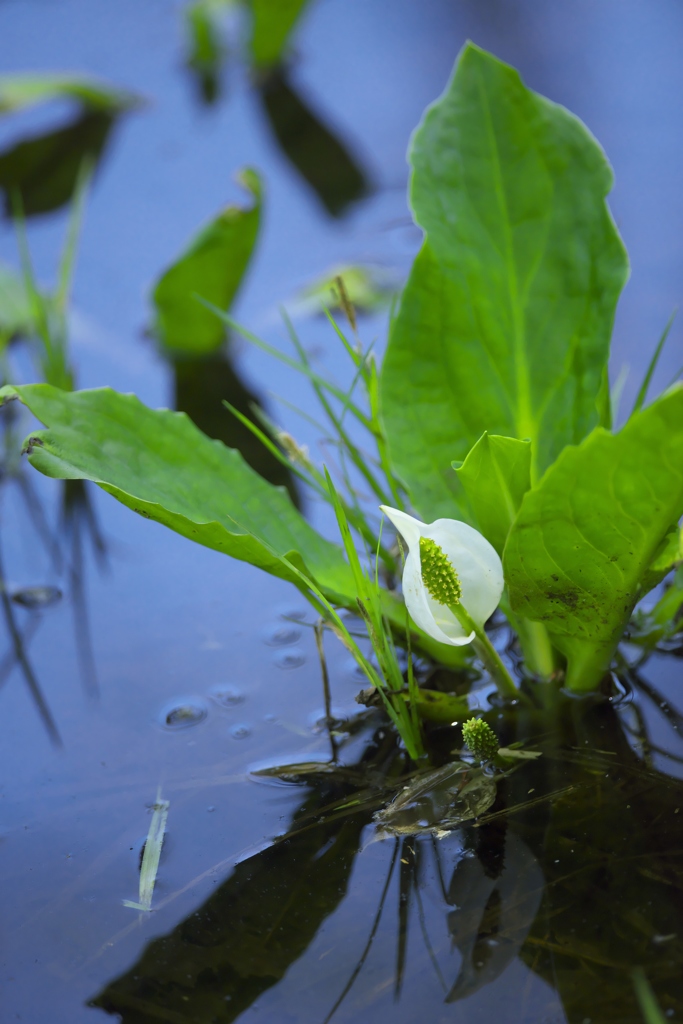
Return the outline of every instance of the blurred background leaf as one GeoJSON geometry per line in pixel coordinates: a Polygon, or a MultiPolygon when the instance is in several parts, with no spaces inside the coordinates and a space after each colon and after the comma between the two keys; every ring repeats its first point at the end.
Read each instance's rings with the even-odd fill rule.
{"type": "Polygon", "coordinates": [[[227,53],[227,48],[223,35],[221,23],[226,12],[238,5],[238,0],[194,0],[184,11],[187,40],[186,66],[194,74],[199,90],[201,99],[208,105],[212,104],[219,98],[221,91],[221,77],[227,53]]]}
{"type": "Polygon", "coordinates": [[[252,24],[250,44],[251,58],[256,69],[270,68],[282,63],[292,31],[310,0],[247,0],[252,14],[252,24]]]}
{"type": "Polygon", "coordinates": [[[24,73],[0,75],[0,114],[13,113],[38,104],[60,99],[71,99],[86,107],[111,113],[119,112],[139,105],[141,101],[137,95],[87,76],[62,74],[24,73]]]}
{"type": "Polygon", "coordinates": [[[288,312],[293,316],[302,316],[320,314],[326,309],[332,311],[345,308],[340,294],[338,278],[342,279],[347,299],[358,313],[372,313],[381,310],[390,304],[392,296],[398,292],[400,284],[396,274],[379,266],[360,264],[348,264],[333,267],[299,290],[287,305],[288,312]]]}
{"type": "Polygon", "coordinates": [[[195,237],[181,257],[165,271],[154,288],[153,299],[156,308],[155,333],[164,348],[172,352],[199,355],[215,352],[225,340],[225,328],[220,319],[200,302],[198,296],[222,310],[229,308],[241,283],[252,255],[259,228],[261,205],[261,183],[256,171],[244,169],[238,178],[253,198],[253,204],[247,208],[235,205],[228,206],[195,237]]]}

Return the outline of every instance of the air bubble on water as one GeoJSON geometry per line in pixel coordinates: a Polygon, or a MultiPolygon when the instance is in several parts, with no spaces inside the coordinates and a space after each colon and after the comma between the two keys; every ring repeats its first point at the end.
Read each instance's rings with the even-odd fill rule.
{"type": "Polygon", "coordinates": [[[194,698],[184,700],[175,701],[164,708],[161,713],[161,722],[166,728],[174,730],[183,729],[199,724],[207,717],[208,711],[206,706],[201,700],[194,698]]]}
{"type": "Polygon", "coordinates": [[[300,623],[313,622],[315,618],[315,614],[312,609],[304,605],[287,605],[277,610],[280,618],[286,620],[293,620],[300,623]]]}
{"type": "Polygon", "coordinates": [[[363,634],[365,631],[365,625],[363,620],[358,614],[343,608],[339,613],[346,627],[352,634],[359,632],[363,634]]]}
{"type": "Polygon", "coordinates": [[[37,610],[48,607],[58,602],[62,597],[62,592],[58,587],[45,585],[46,586],[29,586],[15,590],[11,595],[14,602],[30,610],[37,610]]]}
{"type": "Polygon", "coordinates": [[[282,669],[289,670],[295,669],[304,665],[306,660],[304,653],[299,649],[295,649],[283,650],[277,653],[273,659],[276,666],[282,669]]]}
{"type": "Polygon", "coordinates": [[[268,645],[274,647],[282,647],[294,645],[300,641],[302,633],[300,628],[291,623],[281,623],[266,630],[263,635],[264,642],[268,645]]]}
{"type": "Polygon", "coordinates": [[[242,690],[235,686],[227,684],[217,684],[208,691],[211,699],[221,706],[230,708],[243,703],[246,698],[242,690]]]}
{"type": "Polygon", "coordinates": [[[346,663],[346,671],[353,681],[359,683],[368,683],[368,678],[362,667],[353,659],[348,659],[346,663]]]}
{"type": "Polygon", "coordinates": [[[323,710],[315,712],[309,717],[311,728],[314,733],[319,733],[330,730],[337,733],[344,730],[348,723],[348,718],[344,713],[333,708],[331,711],[331,717],[328,719],[323,710]]]}
{"type": "Polygon", "coordinates": [[[231,736],[235,739],[245,739],[251,736],[252,732],[251,727],[245,724],[238,724],[231,729],[230,732],[231,736]]]}

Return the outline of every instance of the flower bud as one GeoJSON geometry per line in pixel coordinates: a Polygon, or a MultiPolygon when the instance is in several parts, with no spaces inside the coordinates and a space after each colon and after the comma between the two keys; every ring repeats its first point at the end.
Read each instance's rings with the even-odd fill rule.
{"type": "Polygon", "coordinates": [[[474,757],[481,761],[487,761],[495,757],[499,749],[499,745],[496,735],[486,721],[482,719],[472,718],[464,723],[462,727],[463,738],[474,757]]]}

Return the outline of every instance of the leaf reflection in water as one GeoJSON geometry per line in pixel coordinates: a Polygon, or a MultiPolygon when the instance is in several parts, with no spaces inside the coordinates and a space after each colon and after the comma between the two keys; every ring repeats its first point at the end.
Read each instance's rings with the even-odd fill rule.
{"type": "Polygon", "coordinates": [[[473,851],[468,851],[456,867],[447,894],[448,902],[455,907],[448,915],[448,930],[462,958],[459,972],[446,998],[446,1003],[462,999],[495,980],[518,954],[534,921],[542,896],[544,877],[536,859],[526,845],[515,833],[508,831],[502,838],[502,857],[494,869],[473,851]]]}

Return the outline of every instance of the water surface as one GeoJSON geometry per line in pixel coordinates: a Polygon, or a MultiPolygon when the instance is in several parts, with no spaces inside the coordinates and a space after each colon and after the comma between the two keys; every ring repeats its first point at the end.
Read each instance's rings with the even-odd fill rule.
{"type": "MultiPolygon", "coordinates": [[[[683,848],[678,816],[680,766],[654,753],[658,775],[649,775],[622,742],[609,710],[597,761],[576,764],[579,733],[566,738],[566,760],[527,767],[511,779],[499,809],[538,792],[584,787],[557,804],[548,834],[552,801],[444,839],[372,842],[371,807],[270,845],[318,807],[342,798],[352,783],[324,775],[305,786],[257,782],[247,776],[253,765],[328,756],[328,737],[318,727],[323,701],[311,625],[292,626],[302,607],[290,587],[141,520],[92,487],[81,493],[28,472],[31,494],[5,479],[0,496],[4,573],[10,592],[57,586],[64,596],[11,604],[13,620],[52,718],[52,739],[4,630],[0,660],[3,734],[0,845],[3,904],[3,1019],[78,1024],[120,1013],[124,1020],[323,1022],[358,966],[386,887],[372,948],[334,1019],[516,1022],[637,1021],[626,975],[636,961],[646,967],[674,1020],[683,1018],[680,976],[680,874],[667,858],[683,848]],[[140,853],[159,786],[171,808],[152,915],[140,915],[121,904],[137,898],[140,853]],[[588,833],[597,847],[588,880],[564,868],[588,833]],[[603,1005],[599,995],[620,989],[626,1002],[603,1005]]],[[[681,164],[681,12],[678,3],[604,0],[541,8],[537,3],[351,0],[312,3],[296,37],[296,58],[279,88],[266,95],[254,87],[238,54],[228,58],[220,99],[207,108],[185,67],[180,5],[89,0],[7,0],[0,8],[2,70],[85,70],[135,90],[149,102],[111,127],[89,201],[77,273],[71,329],[79,384],[133,390],[146,402],[188,407],[213,435],[240,444],[217,412],[217,389],[276,408],[271,390],[313,411],[305,384],[234,340],[215,366],[171,368],[146,337],[149,287],[200,224],[239,192],[232,175],[247,163],[263,171],[267,192],[263,232],[235,312],[250,326],[283,345],[276,308],[303,283],[334,264],[365,260],[404,275],[420,243],[406,211],[406,143],[426,104],[438,95],[467,36],[518,66],[528,83],[580,115],[603,143],[616,171],[613,207],[634,267],[616,319],[613,370],[631,364],[623,401],[632,399],[650,349],[679,299],[683,267],[681,164]],[[327,152],[346,154],[341,186],[297,155],[284,127],[293,105],[327,152]]],[[[32,140],[76,129],[73,109],[57,104],[0,123],[0,159],[32,140]]],[[[66,215],[60,207],[29,217],[29,236],[39,275],[53,281],[66,215]]],[[[351,715],[359,682],[347,655],[328,641],[335,714],[351,715]]],[[[371,720],[343,752],[348,764],[395,763],[371,720]]],[[[316,361],[344,375],[331,334],[314,318],[298,325],[316,361]]],[[[668,658],[648,666],[647,677],[680,704],[680,659],[668,658]]],[[[680,327],[676,324],[653,386],[662,388],[681,362],[680,327]]],[[[643,708],[655,743],[672,745],[667,719],[652,701],[643,708]]],[[[278,419],[322,456],[312,427],[280,408],[278,419]]],[[[0,257],[17,265],[12,224],[0,223],[0,257]]],[[[384,338],[383,318],[364,320],[363,336],[384,338]]],[[[308,504],[313,521],[331,529],[323,509],[308,504]]]]}

